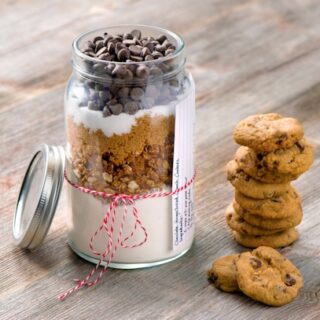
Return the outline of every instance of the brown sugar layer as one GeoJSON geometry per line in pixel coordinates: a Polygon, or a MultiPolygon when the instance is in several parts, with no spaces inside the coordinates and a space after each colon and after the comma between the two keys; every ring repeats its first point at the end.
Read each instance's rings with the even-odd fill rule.
{"type": "Polygon", "coordinates": [[[78,183],[83,186],[91,188],[95,190],[113,193],[124,193],[135,194],[148,192],[153,189],[160,189],[167,185],[171,187],[172,179],[172,170],[174,143],[174,116],[150,116],[146,115],[136,119],[136,123],[131,129],[129,133],[119,135],[115,134],[110,137],[105,136],[102,130],[93,131],[87,128],[82,124],[75,124],[71,115],[67,120],[67,134],[70,147],[72,168],[75,175],[78,179],[78,183]]]}

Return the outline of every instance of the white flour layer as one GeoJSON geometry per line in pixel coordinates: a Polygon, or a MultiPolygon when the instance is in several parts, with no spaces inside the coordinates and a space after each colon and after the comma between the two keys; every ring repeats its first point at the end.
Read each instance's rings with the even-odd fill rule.
{"type": "Polygon", "coordinates": [[[98,130],[102,130],[105,136],[109,137],[116,133],[118,135],[130,133],[131,129],[136,123],[136,119],[144,116],[149,115],[150,117],[162,115],[163,116],[169,116],[175,114],[175,107],[178,102],[173,102],[167,105],[163,105],[155,106],[149,109],[140,110],[133,115],[122,113],[118,115],[112,115],[104,118],[102,112],[88,109],[88,107],[79,107],[76,98],[70,98],[68,102],[67,109],[67,114],[72,116],[74,123],[78,124],[78,125],[82,124],[88,129],[94,132],[98,130]]]}
{"type": "MultiPolygon", "coordinates": [[[[172,258],[189,249],[192,244],[192,239],[183,243],[179,250],[173,251],[172,246],[172,202],[171,197],[162,197],[160,198],[137,200],[136,205],[142,223],[146,229],[148,234],[148,239],[142,246],[134,248],[125,248],[119,247],[112,262],[125,264],[150,263],[172,258]]],[[[104,216],[108,209],[108,204],[101,201],[90,195],[82,193],[68,184],[67,187],[69,204],[68,223],[68,238],[73,248],[81,253],[96,259],[100,258],[90,251],[89,244],[90,238],[100,226],[104,216]]],[[[95,241],[95,249],[99,252],[103,253],[106,248],[106,232],[100,232],[95,241]]],[[[118,207],[116,214],[116,222],[113,240],[114,245],[117,241],[120,221],[123,213],[123,207],[118,207]]],[[[134,220],[132,214],[129,213],[123,232],[123,238],[130,234],[134,227],[134,220]]],[[[143,241],[144,232],[140,229],[136,234],[127,244],[131,245],[143,241]]]]}

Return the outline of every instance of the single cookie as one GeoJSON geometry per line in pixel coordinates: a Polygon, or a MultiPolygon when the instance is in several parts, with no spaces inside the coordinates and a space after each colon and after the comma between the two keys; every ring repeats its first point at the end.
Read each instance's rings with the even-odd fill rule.
{"type": "Polygon", "coordinates": [[[254,179],[244,172],[239,166],[235,160],[231,160],[226,166],[227,178],[236,189],[240,192],[245,195],[256,199],[260,199],[273,198],[281,195],[290,189],[290,183],[274,184],[268,184],[262,183],[254,179]]]}
{"type": "Polygon", "coordinates": [[[300,176],[297,174],[287,173],[287,174],[276,171],[272,171],[262,164],[261,163],[262,158],[261,153],[257,153],[251,149],[243,146],[238,148],[236,152],[235,159],[240,168],[246,173],[255,179],[264,183],[269,184],[280,184],[287,183],[294,180],[300,176]]]}
{"type": "Polygon", "coordinates": [[[260,247],[250,252],[244,252],[236,262],[237,270],[237,280],[241,291],[251,298],[271,306],[281,306],[290,302],[298,295],[299,291],[303,285],[303,279],[299,270],[287,259],[274,249],[267,247],[260,247]]]}
{"type": "MultiPolygon", "coordinates": [[[[258,163],[261,165],[274,172],[277,172],[281,174],[285,174],[300,175],[309,169],[312,164],[314,160],[314,149],[312,145],[308,143],[306,139],[302,139],[294,144],[291,148],[287,149],[280,149],[273,152],[267,153],[255,153],[252,149],[251,153],[255,154],[258,163]]],[[[251,157],[255,157],[252,154],[251,157]]]]}
{"type": "Polygon", "coordinates": [[[285,193],[280,196],[269,199],[254,199],[246,196],[236,190],[235,193],[235,199],[238,204],[243,208],[253,214],[261,216],[265,218],[279,219],[287,217],[293,214],[291,212],[297,212],[302,210],[301,205],[301,200],[298,194],[292,186],[289,191],[285,193]]]}
{"type": "Polygon", "coordinates": [[[231,292],[238,291],[238,286],[236,278],[236,261],[239,257],[239,254],[234,254],[232,255],[224,256],[220,258],[213,262],[212,267],[208,272],[209,279],[213,282],[216,287],[226,292],[231,292]]]}
{"type": "Polygon", "coordinates": [[[237,143],[241,145],[247,146],[257,151],[261,151],[270,152],[276,150],[289,148],[302,138],[304,134],[303,127],[297,119],[284,117],[275,113],[271,113],[267,114],[259,114],[250,116],[238,123],[234,131],[234,138],[237,143]]]}
{"type": "Polygon", "coordinates": [[[233,230],[243,234],[254,235],[269,235],[277,233],[284,231],[283,229],[272,229],[274,230],[260,228],[252,225],[245,221],[235,210],[232,203],[227,207],[226,212],[226,221],[229,227],[233,230]]]}
{"type": "Polygon", "coordinates": [[[290,211],[291,214],[285,218],[281,219],[272,219],[264,218],[258,215],[250,213],[244,209],[235,201],[232,203],[236,213],[247,222],[252,225],[261,228],[271,230],[288,229],[296,226],[301,223],[302,218],[303,214],[301,209],[296,212],[290,211]]]}
{"type": "Polygon", "coordinates": [[[268,246],[274,248],[278,248],[285,247],[291,244],[297,240],[299,236],[298,231],[294,228],[292,228],[275,234],[269,235],[256,236],[244,234],[234,231],[233,232],[234,237],[236,241],[241,245],[245,247],[254,248],[261,246],[268,246]]]}

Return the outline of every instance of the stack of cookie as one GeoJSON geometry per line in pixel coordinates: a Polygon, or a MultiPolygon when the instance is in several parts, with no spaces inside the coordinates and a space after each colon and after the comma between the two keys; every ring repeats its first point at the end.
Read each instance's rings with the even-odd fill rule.
{"type": "Polygon", "coordinates": [[[290,182],[296,179],[311,166],[314,158],[314,151],[312,145],[305,139],[302,125],[295,118],[286,118],[274,113],[251,116],[241,121],[236,127],[234,133],[234,140],[241,145],[237,151],[234,159],[227,164],[227,178],[235,188],[235,199],[226,210],[226,219],[229,226],[233,231],[235,239],[239,244],[248,247],[269,246],[274,248],[288,246],[298,238],[298,232],[294,227],[300,223],[302,218],[301,198],[290,182]]]}

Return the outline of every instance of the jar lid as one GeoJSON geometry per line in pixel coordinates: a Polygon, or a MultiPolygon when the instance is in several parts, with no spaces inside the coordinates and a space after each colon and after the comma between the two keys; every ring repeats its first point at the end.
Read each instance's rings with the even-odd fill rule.
{"type": "Polygon", "coordinates": [[[22,248],[34,249],[40,245],[44,239],[48,231],[55,213],[63,182],[64,174],[65,157],[63,148],[59,146],[50,146],[43,143],[36,151],[30,162],[23,181],[18,198],[14,216],[13,227],[13,237],[16,244],[22,248]]]}

